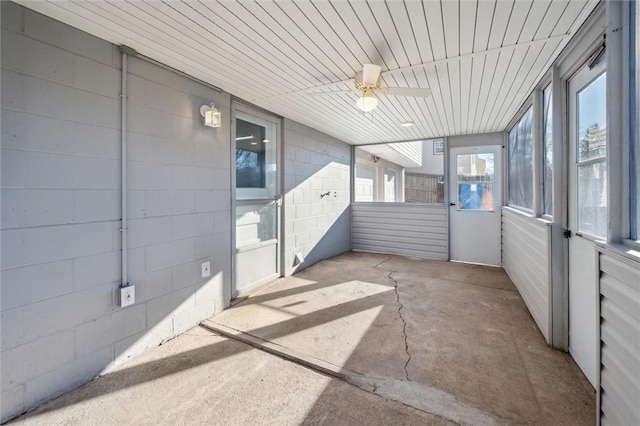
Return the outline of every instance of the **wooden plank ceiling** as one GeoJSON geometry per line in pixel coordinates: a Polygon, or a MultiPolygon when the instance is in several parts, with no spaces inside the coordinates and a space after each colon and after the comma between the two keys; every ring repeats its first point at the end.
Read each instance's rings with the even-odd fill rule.
{"type": "Polygon", "coordinates": [[[443,1],[387,0],[214,1],[210,0],[169,1],[151,0],[110,1],[18,0],[23,5],[116,44],[128,45],[143,54],[219,87],[228,92],[278,114],[295,120],[353,144],[399,141],[462,134],[502,131],[560,52],[598,3],[594,0],[509,0],[443,1]],[[355,106],[356,94],[340,93],[317,95],[311,93],[353,89],[354,75],[362,69],[363,62],[382,66],[383,85],[398,87],[423,87],[432,89],[432,96],[425,98],[381,96],[379,106],[371,113],[362,114],[355,106]],[[413,128],[401,127],[401,121],[415,121],[413,128]]]}

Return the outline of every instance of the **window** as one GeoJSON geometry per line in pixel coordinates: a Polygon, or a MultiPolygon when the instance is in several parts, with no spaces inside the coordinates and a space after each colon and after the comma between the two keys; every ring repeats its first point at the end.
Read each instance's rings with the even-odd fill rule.
{"type": "Polygon", "coordinates": [[[606,113],[606,73],[603,73],[577,93],[577,135],[578,139],[576,144],[577,172],[577,185],[578,231],[597,237],[606,238],[607,234],[607,175],[606,166],[607,144],[606,113]]]}
{"type": "Polygon", "coordinates": [[[553,151],[552,106],[552,89],[550,84],[543,92],[543,164],[542,162],[543,171],[542,175],[543,181],[543,196],[542,198],[543,204],[542,214],[551,216],[553,213],[553,151]]]}
{"type": "Polygon", "coordinates": [[[456,162],[457,170],[458,202],[457,201],[458,210],[472,210],[495,211],[494,196],[494,153],[485,153],[483,154],[465,154],[457,155],[456,162]]]}
{"type": "Polygon", "coordinates": [[[533,210],[533,146],[532,127],[533,109],[529,108],[519,121],[509,132],[508,143],[508,204],[517,207],[523,208],[529,210],[533,210]]]}
{"type": "Polygon", "coordinates": [[[444,203],[444,141],[439,139],[360,146],[355,149],[356,158],[355,167],[355,183],[354,198],[355,202],[401,202],[444,203]]]}
{"type": "Polygon", "coordinates": [[[640,2],[635,2],[635,15],[631,18],[633,22],[632,28],[635,33],[630,38],[631,59],[631,66],[635,66],[635,76],[631,80],[630,88],[636,95],[631,97],[630,114],[631,119],[629,124],[631,129],[630,158],[630,182],[629,186],[630,198],[630,240],[640,241],[640,139],[640,55],[638,55],[638,49],[640,46],[640,2]]]}
{"type": "Polygon", "coordinates": [[[276,124],[241,112],[236,113],[236,196],[237,200],[258,199],[271,199],[275,196],[277,179],[276,168],[276,124]]]}

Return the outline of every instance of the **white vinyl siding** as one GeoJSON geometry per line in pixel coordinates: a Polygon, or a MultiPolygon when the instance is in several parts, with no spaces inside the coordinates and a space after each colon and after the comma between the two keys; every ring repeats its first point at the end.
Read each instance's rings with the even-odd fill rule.
{"type": "Polygon", "coordinates": [[[389,203],[354,203],[352,207],[352,246],[354,251],[363,251],[396,254],[424,258],[447,260],[448,252],[447,209],[441,205],[437,206],[389,203]]]}
{"type": "Polygon", "coordinates": [[[532,218],[508,208],[503,208],[502,217],[502,261],[503,267],[519,291],[528,309],[546,340],[550,342],[551,319],[550,308],[550,227],[545,223],[532,218]]]}

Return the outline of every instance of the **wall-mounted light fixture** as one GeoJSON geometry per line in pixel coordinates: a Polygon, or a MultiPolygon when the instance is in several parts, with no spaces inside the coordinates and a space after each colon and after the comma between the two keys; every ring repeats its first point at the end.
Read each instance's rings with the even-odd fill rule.
{"type": "Polygon", "coordinates": [[[372,159],[374,163],[378,163],[380,161],[380,157],[376,155],[372,155],[372,159]]]}
{"type": "Polygon", "coordinates": [[[210,127],[216,128],[221,126],[221,113],[215,108],[215,104],[211,102],[211,105],[202,105],[200,108],[200,112],[204,119],[204,125],[210,127]]]}

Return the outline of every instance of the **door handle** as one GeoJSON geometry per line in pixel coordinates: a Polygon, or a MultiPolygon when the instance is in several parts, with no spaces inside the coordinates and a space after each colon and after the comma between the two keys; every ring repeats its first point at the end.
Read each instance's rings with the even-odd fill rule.
{"type": "Polygon", "coordinates": [[[450,201],[449,206],[456,206],[456,203],[451,202],[450,201]]]}
{"type": "Polygon", "coordinates": [[[572,234],[571,230],[569,229],[565,229],[564,228],[563,233],[564,238],[568,239],[571,238],[572,234]]]}

